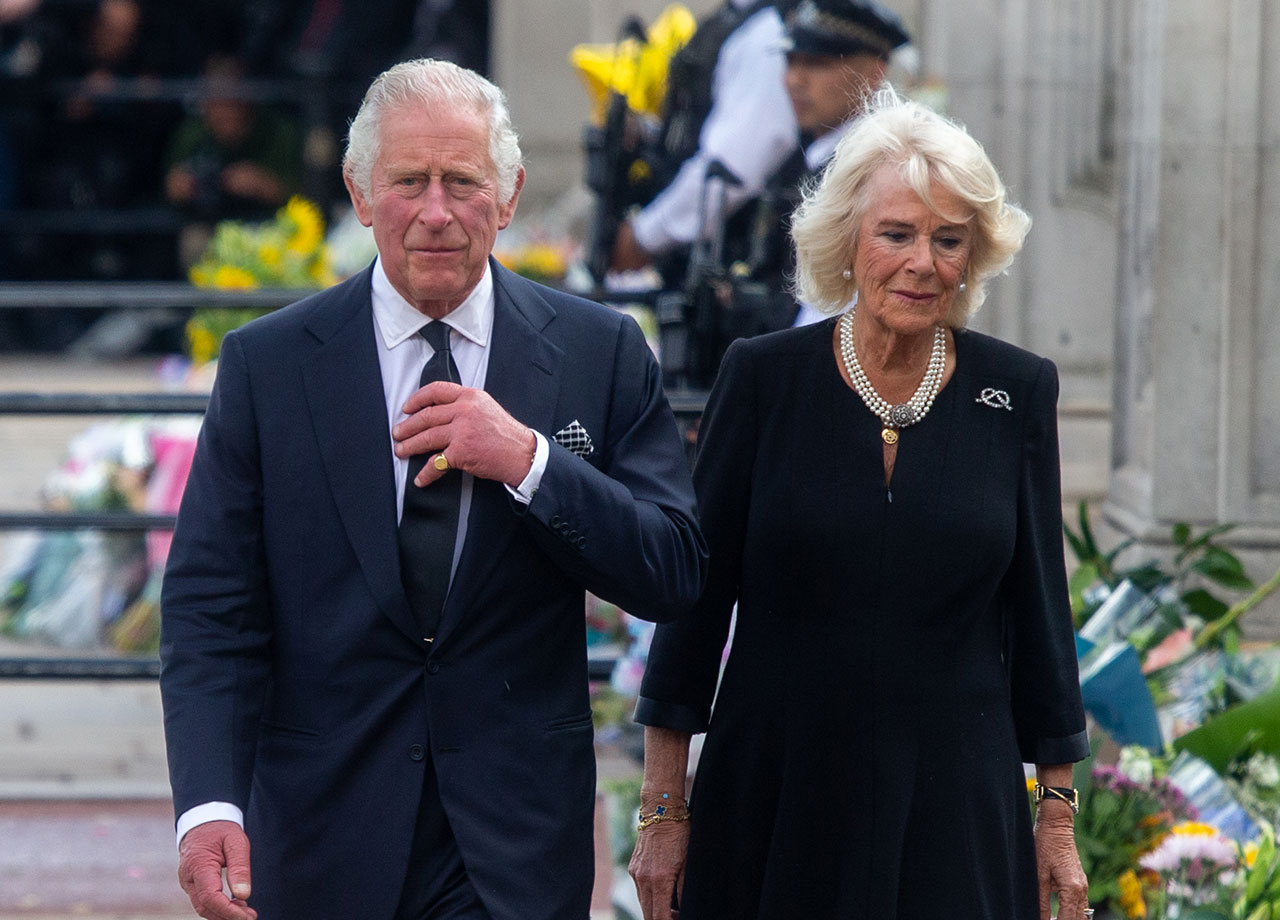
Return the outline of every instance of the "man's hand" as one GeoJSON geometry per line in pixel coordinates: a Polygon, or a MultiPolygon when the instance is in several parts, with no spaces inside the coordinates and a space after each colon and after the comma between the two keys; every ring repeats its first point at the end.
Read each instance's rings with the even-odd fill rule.
{"type": "Polygon", "coordinates": [[[418,454],[445,454],[449,466],[447,471],[438,471],[429,461],[415,480],[417,487],[427,486],[451,470],[462,470],[479,478],[499,481],[515,488],[526,478],[532,465],[536,442],[533,431],[510,416],[487,392],[439,380],[416,391],[402,409],[410,417],[393,428],[397,456],[404,458],[418,454]]]}
{"type": "Polygon", "coordinates": [[[618,228],[611,256],[611,267],[618,271],[638,270],[651,264],[652,260],[650,254],[643,249],[636,240],[633,228],[630,221],[623,221],[618,228]]]}
{"type": "Polygon", "coordinates": [[[679,911],[672,908],[674,892],[678,904],[683,889],[684,869],[689,837],[689,822],[671,822],[653,825],[639,832],[635,849],[630,860],[628,870],[635,882],[644,920],[678,920],[679,911]]]}
{"type": "Polygon", "coordinates": [[[179,881],[197,914],[207,920],[256,920],[257,912],[245,903],[250,894],[249,840],[239,825],[230,821],[213,821],[195,826],[184,835],[179,845],[179,881]],[[228,898],[223,889],[223,869],[233,898],[228,898]]]}

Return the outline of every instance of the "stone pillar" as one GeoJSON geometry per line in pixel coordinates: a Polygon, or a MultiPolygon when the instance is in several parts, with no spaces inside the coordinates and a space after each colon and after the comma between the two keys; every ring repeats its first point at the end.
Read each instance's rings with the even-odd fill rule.
{"type": "Polygon", "coordinates": [[[1048,5],[1036,0],[917,0],[916,19],[925,74],[945,81],[948,113],[962,122],[989,152],[1014,199],[1029,211],[1035,224],[1008,277],[993,282],[990,298],[973,321],[973,326],[1055,360],[1061,377],[1060,420],[1064,490],[1069,501],[1100,499],[1106,490],[1116,265],[1115,72],[1118,65],[1123,5],[1130,0],[1066,0],[1048,5]]]}
{"type": "MultiPolygon", "coordinates": [[[[1153,550],[1166,545],[1171,524],[1182,520],[1202,527],[1223,521],[1242,525],[1227,540],[1240,552],[1254,580],[1266,579],[1280,562],[1280,245],[1280,69],[1280,20],[1267,0],[1235,0],[1216,6],[1185,0],[1136,0],[1132,3],[1121,126],[1122,173],[1111,486],[1103,511],[1108,525],[1153,550]]],[[[1275,636],[1280,630],[1280,599],[1274,598],[1245,622],[1246,635],[1275,636]]]]}

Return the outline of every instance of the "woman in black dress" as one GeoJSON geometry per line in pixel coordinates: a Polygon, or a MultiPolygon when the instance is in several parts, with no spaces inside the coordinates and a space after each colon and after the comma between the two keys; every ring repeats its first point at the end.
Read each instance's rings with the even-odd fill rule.
{"type": "Polygon", "coordinates": [[[674,891],[681,920],[884,920],[1049,918],[1049,891],[1060,893],[1060,920],[1083,920],[1087,888],[1072,837],[1071,763],[1088,754],[1065,577],[1056,421],[1057,374],[1051,361],[963,327],[983,300],[987,281],[1010,264],[1029,226],[978,143],[943,117],[885,90],[841,143],[819,186],[808,193],[793,223],[800,297],[834,315],[823,323],[734,343],[726,356],[704,415],[695,474],[703,525],[712,553],[709,585],[696,611],[656,632],[636,714],[647,730],[639,841],[631,862],[647,920],[669,920],[674,891]],[[707,731],[688,807],[683,797],[690,736],[707,731]],[[1023,763],[1036,764],[1038,803],[1033,826],[1023,763]],[[736,627],[712,715],[711,707],[735,602],[736,627]]]}

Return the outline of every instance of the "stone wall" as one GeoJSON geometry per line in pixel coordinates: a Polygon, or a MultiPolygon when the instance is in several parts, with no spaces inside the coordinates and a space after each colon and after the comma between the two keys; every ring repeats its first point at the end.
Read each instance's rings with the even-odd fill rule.
{"type": "MultiPolygon", "coordinates": [[[[1137,536],[1147,554],[1165,551],[1172,523],[1240,522],[1231,539],[1258,581],[1280,566],[1280,398],[1280,212],[1280,8],[1270,0],[1230,0],[1221,4],[1164,0],[888,0],[916,37],[922,64],[916,78],[983,142],[1012,191],[1036,221],[1024,250],[1005,279],[1000,279],[973,325],[1053,358],[1060,368],[1064,487],[1069,497],[1102,501],[1109,539],[1137,536]]],[[[587,98],[567,63],[568,50],[579,41],[610,41],[626,12],[651,21],[663,0],[562,0],[538,5],[499,0],[495,5],[495,68],[523,134],[531,174],[522,207],[543,207],[581,192],[581,130],[587,115],[587,98]]],[[[1280,635],[1280,598],[1249,621],[1254,635],[1280,635]]],[[[698,14],[712,8],[714,0],[688,4],[698,14]]]]}

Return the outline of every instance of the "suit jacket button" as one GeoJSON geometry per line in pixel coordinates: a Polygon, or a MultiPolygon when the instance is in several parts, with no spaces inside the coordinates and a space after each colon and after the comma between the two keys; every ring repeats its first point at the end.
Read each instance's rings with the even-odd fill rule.
{"type": "Polygon", "coordinates": [[[585,536],[579,536],[575,542],[575,545],[580,549],[584,549],[587,542],[585,536]]]}
{"type": "Polygon", "coordinates": [[[423,745],[419,744],[412,744],[409,750],[409,755],[412,761],[422,761],[425,756],[425,749],[423,745]]]}
{"type": "Polygon", "coordinates": [[[576,530],[569,530],[565,535],[569,542],[575,543],[578,538],[578,534],[576,530]]]}
{"type": "Polygon", "coordinates": [[[435,674],[439,672],[440,667],[438,662],[431,661],[427,666],[427,670],[429,674],[435,674]]]}
{"type": "Polygon", "coordinates": [[[562,520],[558,514],[551,516],[550,523],[552,527],[557,529],[561,526],[562,520]]]}

